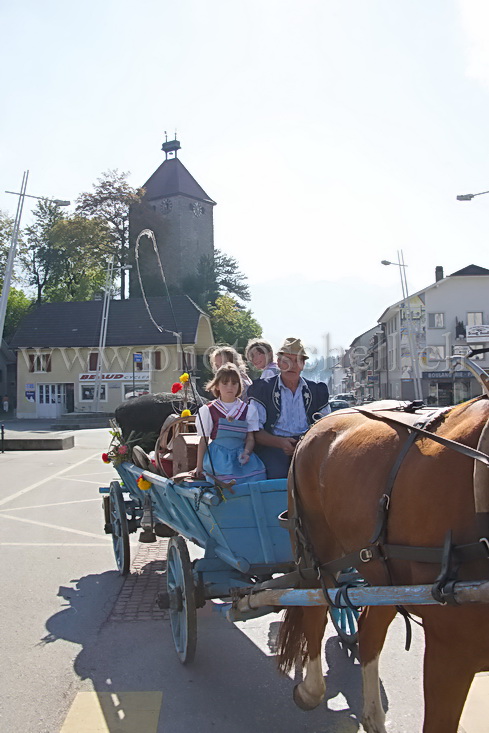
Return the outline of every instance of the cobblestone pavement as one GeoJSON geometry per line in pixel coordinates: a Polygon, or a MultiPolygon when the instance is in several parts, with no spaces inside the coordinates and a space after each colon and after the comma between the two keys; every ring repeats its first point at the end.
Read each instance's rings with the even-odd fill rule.
{"type": "Polygon", "coordinates": [[[166,589],[166,562],[168,539],[158,539],[155,543],[147,544],[140,544],[131,566],[130,572],[127,576],[109,617],[108,621],[134,621],[163,620],[168,618],[168,611],[159,608],[156,604],[157,593],[166,589]]]}

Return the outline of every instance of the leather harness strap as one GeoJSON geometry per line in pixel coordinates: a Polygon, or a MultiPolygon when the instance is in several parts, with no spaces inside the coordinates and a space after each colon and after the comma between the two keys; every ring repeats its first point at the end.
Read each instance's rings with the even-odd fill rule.
{"type": "MultiPolygon", "coordinates": [[[[375,560],[385,561],[392,559],[443,565],[446,561],[447,547],[421,547],[402,545],[395,545],[385,542],[387,525],[388,510],[392,491],[401,465],[408,452],[418,437],[423,436],[474,459],[489,465],[489,456],[482,452],[433,433],[420,425],[426,425],[434,413],[432,412],[423,419],[414,420],[414,415],[408,420],[403,421],[385,414],[383,409],[381,415],[365,408],[354,407],[351,412],[358,412],[368,417],[384,421],[405,427],[409,434],[389,473],[386,489],[380,500],[375,530],[369,545],[327,563],[320,563],[315,555],[300,515],[300,503],[295,484],[295,452],[292,461],[291,470],[293,481],[289,482],[294,514],[290,519],[282,518],[281,523],[294,531],[296,540],[295,559],[299,574],[303,581],[310,582],[319,580],[324,587],[323,573],[334,577],[340,572],[353,567],[361,572],[362,565],[375,560]]],[[[488,549],[481,541],[468,544],[450,547],[452,562],[458,563],[480,560],[489,558],[488,549]]]]}

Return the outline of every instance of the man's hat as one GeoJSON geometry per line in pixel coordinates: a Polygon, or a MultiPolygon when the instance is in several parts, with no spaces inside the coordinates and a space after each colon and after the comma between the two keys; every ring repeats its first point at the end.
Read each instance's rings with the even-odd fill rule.
{"type": "Polygon", "coordinates": [[[301,340],[298,338],[290,337],[285,339],[283,346],[279,350],[278,348],[277,354],[293,354],[302,356],[303,359],[309,359],[301,340]]]}

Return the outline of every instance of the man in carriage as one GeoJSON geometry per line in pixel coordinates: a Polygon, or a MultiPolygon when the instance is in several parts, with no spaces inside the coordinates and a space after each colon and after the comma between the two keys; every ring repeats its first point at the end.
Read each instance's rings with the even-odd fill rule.
{"type": "Polygon", "coordinates": [[[301,373],[308,357],[300,338],[289,337],[277,353],[277,363],[280,373],[270,378],[257,380],[248,388],[248,396],[257,407],[260,423],[260,429],[255,435],[256,443],[255,451],[265,465],[268,479],[286,477],[297,442],[318,415],[327,415],[330,411],[328,386],[323,382],[318,383],[302,378],[301,373]]]}

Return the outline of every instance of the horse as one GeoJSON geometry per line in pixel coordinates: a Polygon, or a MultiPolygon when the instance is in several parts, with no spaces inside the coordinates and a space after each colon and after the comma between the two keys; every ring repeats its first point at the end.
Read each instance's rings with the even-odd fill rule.
{"type": "MultiPolygon", "coordinates": [[[[391,471],[409,435],[408,428],[348,408],[324,417],[312,427],[298,444],[288,478],[289,500],[289,517],[297,510],[311,555],[320,566],[368,546],[378,519],[378,507],[391,471]]],[[[390,544],[428,548],[443,548],[449,529],[456,545],[470,543],[483,549],[476,517],[489,518],[489,478],[487,466],[443,444],[419,434],[409,447],[394,480],[387,517],[384,540],[390,544]]],[[[421,618],[425,637],[424,668],[424,733],[456,733],[466,697],[475,674],[489,669],[489,605],[477,604],[455,606],[447,605],[407,606],[406,611],[421,618]]],[[[321,644],[327,620],[327,606],[292,607],[286,611],[280,635],[278,660],[280,671],[287,672],[301,658],[305,669],[304,677],[294,690],[294,701],[304,710],[318,706],[326,693],[321,666],[321,644]]],[[[367,733],[385,733],[385,715],[380,698],[379,659],[388,628],[397,613],[394,606],[369,606],[359,617],[359,654],[362,672],[364,700],[362,721],[367,733]]],[[[488,452],[489,442],[489,398],[480,397],[446,410],[429,429],[434,434],[488,452]]],[[[362,576],[372,585],[405,585],[434,584],[440,573],[440,564],[412,559],[383,559],[376,555],[371,561],[359,562],[362,576]]],[[[489,579],[489,560],[482,554],[459,565],[457,580],[489,579]]],[[[334,587],[334,579],[324,571],[321,580],[326,587],[334,587]]],[[[297,549],[297,532],[290,531],[293,544],[297,549]]],[[[319,581],[307,587],[320,587],[319,581]]],[[[375,402],[368,407],[375,411],[375,402]]]]}

